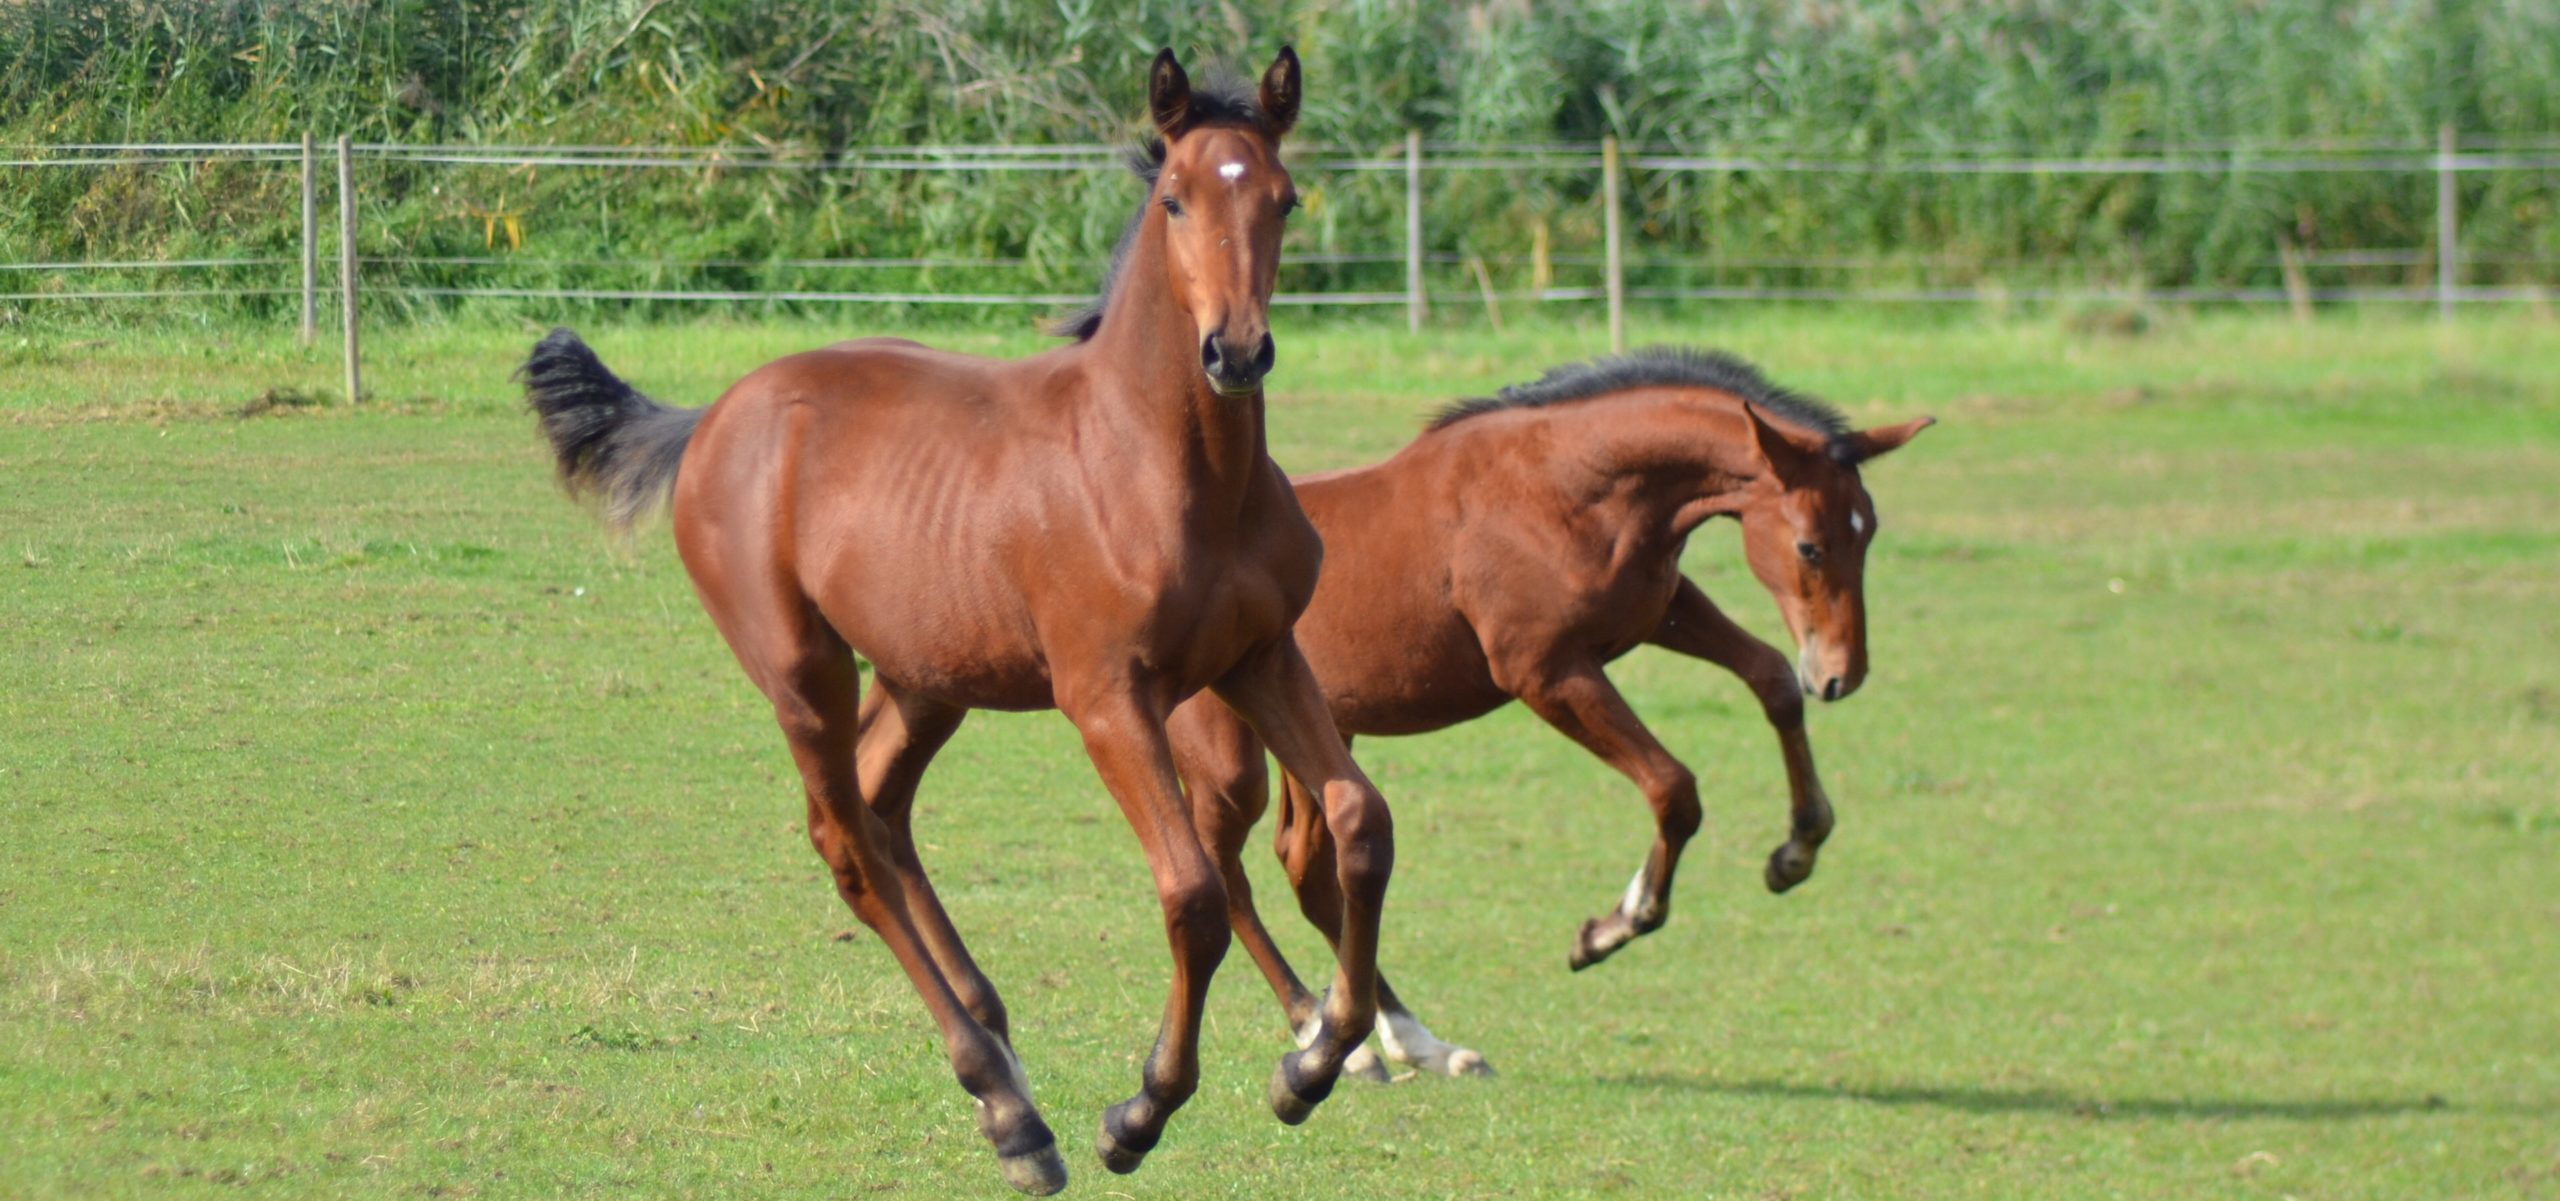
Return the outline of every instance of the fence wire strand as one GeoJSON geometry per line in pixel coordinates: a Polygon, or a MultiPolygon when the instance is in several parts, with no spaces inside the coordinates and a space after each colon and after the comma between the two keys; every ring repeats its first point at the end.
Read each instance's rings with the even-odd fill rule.
{"type": "MultiPolygon", "coordinates": [[[[1953,146],[1846,156],[1687,153],[1672,147],[1632,147],[1622,162],[1631,173],[1754,175],[1911,175],[2432,174],[2560,171],[2560,134],[2451,136],[2431,148],[2389,138],[2257,143],[2233,141],[2164,142],[2104,155],[2034,156],[2011,145],[1953,146]]],[[[1126,146],[1095,144],[858,147],[830,154],[792,146],[657,146],[350,143],[349,154],[377,161],[479,166],[722,171],[1071,172],[1121,169],[1126,146]]],[[[1630,299],[1960,303],[2001,299],[2033,301],[2125,294],[2166,300],[2236,303],[2403,301],[2542,302],[2542,285],[2462,286],[2448,277],[2435,286],[2177,287],[2134,289],[2027,287],[1852,287],[1700,284],[1624,286],[1630,299]]],[[[955,306],[1063,306],[1090,299],[1082,293],[895,290],[559,287],[368,282],[360,290],[401,296],[697,303],[868,303],[955,306]]],[[[361,256],[358,267],[565,270],[595,269],[821,271],[1019,269],[1036,265],[1024,256],[667,259],[385,254],[361,256]]],[[[283,142],[0,144],[0,167],[21,168],[303,162],[303,145],[283,142]]],[[[1442,172],[1599,170],[1603,147],[1589,143],[1424,143],[1421,169],[1442,172]]],[[[1429,291],[1417,285],[1396,291],[1284,292],[1273,303],[1302,306],[1431,303],[1462,307],[1481,300],[1584,301],[1606,298],[1609,287],[1551,286],[1521,290],[1429,291]]],[[[1597,254],[1469,254],[1404,249],[1291,253],[1290,265],[1356,266],[1398,263],[1584,269],[1605,265],[1597,254]]],[[[1630,259],[1629,274],[1690,270],[1847,272],[1916,264],[1853,256],[1663,255],[1630,259]]],[[[283,266],[301,261],[283,256],[0,263],[0,273],[207,272],[283,266]]],[[[0,302],[289,295],[300,288],[253,286],[0,291],[0,302]]],[[[1288,157],[1297,169],[1346,173],[1408,170],[1406,148],[1301,144],[1288,157]]],[[[2326,271],[2423,267],[2437,260],[2432,247],[2300,251],[2294,263],[2326,271]]],[[[2466,264],[2543,265],[2547,257],[2461,256],[2466,264]]]]}

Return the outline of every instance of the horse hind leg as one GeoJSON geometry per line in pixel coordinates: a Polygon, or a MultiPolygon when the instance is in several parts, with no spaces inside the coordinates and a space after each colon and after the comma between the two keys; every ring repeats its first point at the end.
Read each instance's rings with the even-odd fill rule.
{"type": "Polygon", "coordinates": [[[808,791],[811,843],[833,872],[839,892],[857,916],[881,938],[910,978],[941,1031],[955,1076],[977,1105],[979,1128],[997,1153],[1001,1174],[1014,1189],[1045,1196],[1064,1187],[1067,1172],[1053,1135],[1035,1107],[1022,1066],[1003,1036],[974,1017],[942,970],[919,927],[917,902],[908,892],[888,848],[897,840],[860,796],[855,765],[853,665],[848,655],[819,687],[775,697],[776,709],[808,791]]]}
{"type": "Polygon", "coordinates": [[[940,1030],[954,1074],[975,1102],[980,1130],[994,1148],[1003,1177],[1015,1189],[1034,1195],[1054,1194],[1066,1185],[1066,1171],[1052,1132],[1034,1104],[1024,1072],[1006,1041],[974,1016],[953,988],[919,930],[916,911],[889,849],[895,841],[884,821],[864,802],[857,762],[860,684],[851,651],[795,590],[761,582],[768,577],[685,549],[702,600],[750,677],[768,697],[804,782],[811,845],[830,868],[839,894],[856,916],[882,940],[908,976],[940,1030]]]}
{"type": "Polygon", "coordinates": [[[856,756],[860,792],[889,834],[883,849],[898,872],[920,937],[965,1011],[1010,1046],[1009,1016],[995,988],[968,952],[923,869],[912,832],[913,805],[922,774],[965,717],[966,710],[905,695],[877,679],[862,701],[856,756]]]}

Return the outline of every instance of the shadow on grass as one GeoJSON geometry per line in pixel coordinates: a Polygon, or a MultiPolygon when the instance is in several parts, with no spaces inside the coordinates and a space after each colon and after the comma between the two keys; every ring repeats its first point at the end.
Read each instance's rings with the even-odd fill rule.
{"type": "Polygon", "coordinates": [[[2224,1120],[2348,1121],[2393,1116],[2459,1112],[2464,1110],[2437,1093],[2409,1098],[2338,1099],[2164,1098],[2090,1096],[2043,1088],[2008,1089],[1961,1086],[1818,1084],[1781,1080],[1710,1080],[1659,1072],[1605,1077],[1600,1083],[1621,1087],[1717,1093],[1741,1096],[1853,1101],[1895,1106],[1923,1106],[1979,1113],[2036,1113],[2067,1114],[2089,1118],[2160,1118],[2185,1121],[2224,1120]]]}

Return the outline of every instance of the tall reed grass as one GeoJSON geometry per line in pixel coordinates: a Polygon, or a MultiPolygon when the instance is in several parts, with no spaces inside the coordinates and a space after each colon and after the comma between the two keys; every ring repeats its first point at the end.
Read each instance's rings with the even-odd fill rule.
{"type": "MultiPolygon", "coordinates": [[[[765,147],[824,157],[869,145],[1106,142],[1133,134],[1145,59],[1160,44],[1250,69],[1291,40],[1309,63],[1302,141],[1390,154],[1410,127],[1441,143],[1585,143],[1613,133],[1629,146],[1689,153],[1774,153],[1881,160],[1952,153],[2090,154],[2323,142],[2429,148],[2440,122],[2492,141],[2560,134],[2560,6],[2537,0],[1720,0],[1481,0],[1235,0],[1218,3],[772,0],[6,0],[0,3],[0,140],[23,146],[96,141],[295,140],[306,130],[376,141],[765,147]]],[[[1077,290],[1088,286],[1136,193],[1113,173],[940,174],[466,166],[365,162],[360,186],[370,255],[500,257],[509,264],[381,267],[420,284],[1077,290]],[[1017,266],[920,270],[786,268],[785,259],[919,255],[1023,261],[1017,266]],[[714,258],[739,265],[678,269],[654,262],[714,258]]],[[[2021,176],[1701,174],[1634,171],[1627,203],[1640,258],[1634,282],[2273,285],[2279,248],[2428,247],[2435,185],[2428,174],[2021,176]]],[[[0,169],[0,258],[37,261],[297,253],[296,183],[289,165],[221,164],[0,169]]],[[[1589,281],[1600,228],[1595,170],[1434,172],[1426,201],[1442,285],[1469,288],[1475,256],[1500,286],[1589,281]]],[[[2560,253],[2549,175],[2466,176],[2463,245],[2474,280],[2547,277],[2560,253]]],[[[1293,252],[1394,252],[1400,242],[1402,182],[1394,173],[1314,173],[1293,252]]],[[[1395,288],[1397,265],[1300,261],[1285,286],[1395,288]]],[[[0,290],[64,288],[69,277],[0,272],[0,290]]],[[[2381,266],[2385,283],[2426,263],[2381,266]]]]}

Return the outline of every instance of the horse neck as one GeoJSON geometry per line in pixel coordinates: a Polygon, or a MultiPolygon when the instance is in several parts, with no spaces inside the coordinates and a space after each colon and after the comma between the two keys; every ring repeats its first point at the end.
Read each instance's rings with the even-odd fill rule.
{"type": "Polygon", "coordinates": [[[1578,453],[1556,455],[1557,469],[1581,476],[1583,487],[1621,498],[1634,521],[1682,538],[1708,517],[1731,511],[1762,469],[1748,442],[1750,431],[1738,407],[1704,402],[1694,394],[1684,394],[1593,409],[1572,424],[1584,441],[1578,453]]]}
{"type": "Polygon", "coordinates": [[[1095,417],[1130,447],[1162,447],[1169,453],[1165,463],[1210,495],[1238,503],[1266,453],[1263,396],[1259,389],[1247,397],[1223,397],[1209,387],[1197,351],[1200,339],[1193,319],[1166,290],[1163,218],[1150,211],[1144,217],[1126,260],[1115,273],[1098,328],[1086,345],[1095,417]]]}

